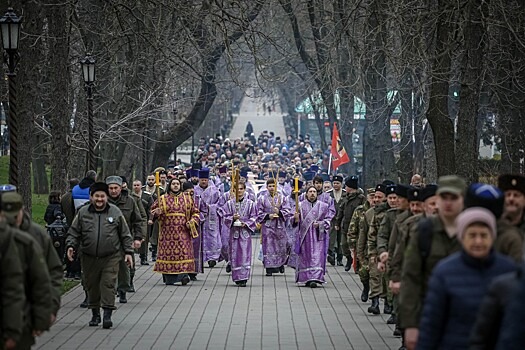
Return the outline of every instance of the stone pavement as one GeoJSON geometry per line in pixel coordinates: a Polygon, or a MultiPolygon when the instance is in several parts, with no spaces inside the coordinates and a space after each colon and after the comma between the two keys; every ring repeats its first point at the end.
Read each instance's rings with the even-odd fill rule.
{"type": "MultiPolygon", "coordinates": [[[[238,288],[225,271],[225,263],[219,263],[214,269],[206,268],[204,274],[198,276],[199,280],[187,286],[164,286],[160,275],[152,272],[152,266],[138,266],[135,279],[136,293],[128,293],[128,304],[118,304],[113,317],[114,327],[109,330],[87,325],[91,315],[90,311],[77,307],[83,299],[82,287],[77,287],[64,296],[57,322],[52,329],[37,340],[37,349],[236,349],[375,349],[399,349],[400,341],[392,336],[393,329],[385,323],[387,315],[371,316],[365,311],[370,304],[360,302],[360,282],[357,274],[344,272],[343,267],[328,267],[327,283],[321,288],[313,289],[296,286],[294,279],[294,270],[287,268],[285,274],[265,278],[262,264],[254,253],[254,267],[252,277],[246,288],[238,288]]],[[[257,254],[260,240],[254,237],[253,242],[257,254]]]]}
{"type": "Polygon", "coordinates": [[[249,121],[253,124],[254,133],[256,138],[265,130],[274,132],[276,136],[281,136],[285,141],[286,137],[284,123],[277,97],[275,100],[275,111],[269,113],[263,110],[263,103],[267,106],[272,104],[272,99],[260,97],[256,98],[249,96],[245,96],[240,107],[240,111],[229,135],[230,140],[243,137],[247,125],[249,121]]]}

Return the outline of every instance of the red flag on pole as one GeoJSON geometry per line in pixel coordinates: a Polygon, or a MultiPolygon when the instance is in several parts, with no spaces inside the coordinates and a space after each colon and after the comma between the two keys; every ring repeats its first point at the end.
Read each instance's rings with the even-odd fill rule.
{"type": "Polygon", "coordinates": [[[332,137],[331,153],[332,159],[332,169],[335,170],[341,165],[350,162],[349,157],[341,141],[337,127],[334,122],[332,137]]]}

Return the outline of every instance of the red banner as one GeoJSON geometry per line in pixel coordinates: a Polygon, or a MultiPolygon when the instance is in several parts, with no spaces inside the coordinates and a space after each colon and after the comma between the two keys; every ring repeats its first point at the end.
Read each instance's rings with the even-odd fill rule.
{"type": "Polygon", "coordinates": [[[349,157],[341,141],[337,127],[334,122],[332,137],[331,153],[332,157],[332,168],[334,171],[341,165],[350,162],[349,157]]]}

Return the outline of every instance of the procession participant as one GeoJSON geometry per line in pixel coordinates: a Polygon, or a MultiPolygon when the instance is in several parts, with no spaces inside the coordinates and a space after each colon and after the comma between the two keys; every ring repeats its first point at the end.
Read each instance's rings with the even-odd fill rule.
{"type": "Polygon", "coordinates": [[[199,171],[199,185],[194,188],[195,194],[195,198],[200,214],[200,232],[202,236],[203,254],[203,261],[208,263],[209,267],[214,267],[220,258],[222,244],[220,234],[220,227],[219,218],[217,214],[217,210],[219,202],[220,193],[216,187],[209,184],[209,169],[204,168],[199,171]]]}
{"type": "Polygon", "coordinates": [[[81,251],[81,263],[84,275],[85,288],[88,294],[88,306],[92,311],[92,318],[88,325],[97,326],[101,323],[100,306],[104,311],[102,322],[105,329],[111,328],[113,324],[111,318],[115,305],[115,291],[120,261],[124,259],[127,266],[131,266],[133,258],[133,240],[124,216],[118,207],[108,202],[109,188],[106,183],[96,182],[90,188],[90,204],[82,207],[78,212],[67,234],[66,247],[68,260],[73,260],[74,251],[81,251]]]}
{"type": "Polygon", "coordinates": [[[333,217],[333,212],[326,203],[318,200],[318,191],[314,186],[310,186],[306,193],[306,200],[299,203],[299,211],[294,214],[294,224],[299,226],[299,237],[295,251],[298,255],[298,260],[296,272],[296,283],[304,283],[307,287],[316,288],[318,283],[326,283],[324,278],[326,267],[326,240],[329,239],[330,223],[333,217]]]}
{"type": "MultiPolygon", "coordinates": [[[[122,188],[122,178],[119,176],[108,176],[106,179],[109,191],[108,201],[119,208],[126,221],[134,240],[133,244],[133,248],[138,249],[142,244],[145,213],[140,201],[134,199],[128,192],[122,188]]],[[[119,267],[118,281],[118,285],[117,289],[120,303],[127,303],[126,292],[134,292],[133,279],[135,271],[134,254],[132,263],[129,267],[124,260],[121,260],[119,267]]]]}
{"type": "Polygon", "coordinates": [[[327,192],[333,199],[336,212],[332,220],[330,227],[330,232],[329,245],[327,259],[329,263],[334,266],[337,258],[337,266],[343,266],[342,259],[342,232],[340,229],[336,229],[336,219],[340,211],[340,202],[346,193],[345,189],[342,189],[343,177],[340,175],[334,175],[332,179],[332,189],[327,192]]]}
{"type": "Polygon", "coordinates": [[[516,174],[506,174],[500,176],[498,179],[498,187],[505,192],[505,200],[503,217],[520,230],[521,235],[525,238],[525,176],[516,174]]]}
{"type": "MultiPolygon", "coordinates": [[[[189,273],[190,281],[197,281],[197,273],[204,273],[203,266],[203,257],[202,236],[199,231],[198,237],[193,238],[193,247],[195,263],[195,273],[189,273]]],[[[193,183],[188,181],[182,184],[182,191],[189,194],[195,201],[195,195],[193,183]]],[[[197,231],[199,228],[197,226],[197,231]]]]}
{"type": "MultiPolygon", "coordinates": [[[[133,183],[133,189],[132,194],[141,200],[146,216],[146,225],[149,220],[151,215],[150,212],[150,208],[153,202],[152,194],[142,190],[143,186],[140,180],[135,180],[133,183]]],[[[143,226],[144,239],[139,250],[140,264],[145,266],[149,265],[147,257],[148,253],[149,241],[149,233],[146,233],[150,226],[143,226]]]]}
{"type": "MultiPolygon", "coordinates": [[[[353,261],[350,243],[348,240],[347,234],[349,226],[354,210],[365,202],[365,197],[359,193],[358,186],[358,178],[355,176],[349,176],[345,182],[345,189],[346,193],[341,200],[339,204],[339,211],[335,219],[335,229],[341,232],[341,254],[346,257],[345,271],[350,271],[353,261]]],[[[340,257],[340,258],[342,262],[342,257],[340,257]]]]}
{"type": "Polygon", "coordinates": [[[257,210],[256,203],[245,197],[246,185],[240,181],[237,186],[237,194],[224,205],[219,208],[219,212],[223,219],[225,226],[230,229],[229,235],[228,254],[230,261],[230,269],[232,273],[232,279],[239,287],[245,287],[251,273],[252,248],[251,239],[251,235],[256,229],[257,210]]]}
{"type": "Polygon", "coordinates": [[[366,202],[355,209],[350,224],[347,239],[350,240],[350,246],[355,248],[355,254],[357,258],[356,268],[363,286],[361,297],[362,302],[367,302],[368,300],[370,288],[369,279],[370,279],[368,262],[367,245],[367,231],[364,227],[366,224],[365,213],[371,208],[373,208],[375,200],[375,188],[369,188],[367,191],[367,198],[366,202]]]}
{"type": "MultiPolygon", "coordinates": [[[[294,218],[292,217],[287,220],[286,228],[288,235],[289,257],[286,265],[296,270],[298,261],[298,254],[294,251],[299,238],[299,226],[297,225],[294,226],[294,218]]],[[[289,202],[290,204],[290,210],[294,213],[298,211],[299,199],[303,186],[304,182],[298,179],[294,179],[294,189],[291,194],[289,202]]]]}
{"type": "Polygon", "coordinates": [[[284,265],[288,259],[287,248],[287,243],[288,239],[285,228],[287,220],[293,216],[288,199],[277,191],[275,178],[269,178],[266,183],[267,191],[260,194],[257,200],[257,222],[262,226],[261,230],[263,255],[263,263],[266,270],[266,276],[272,276],[272,274],[277,272],[284,273],[284,265]]]}
{"type": "Polygon", "coordinates": [[[179,282],[183,285],[189,284],[190,279],[188,273],[195,273],[195,262],[193,244],[192,240],[198,237],[199,212],[190,193],[186,193],[182,192],[180,181],[176,178],[169,181],[166,194],[161,196],[152,206],[151,212],[159,220],[161,229],[159,236],[158,256],[154,267],[154,271],[162,274],[165,285],[172,285],[179,282]]]}

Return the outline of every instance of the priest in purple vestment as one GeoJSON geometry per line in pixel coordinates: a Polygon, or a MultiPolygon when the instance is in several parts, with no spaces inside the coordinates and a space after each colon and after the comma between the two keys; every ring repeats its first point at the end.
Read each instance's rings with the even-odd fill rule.
{"type": "Polygon", "coordinates": [[[209,185],[209,169],[204,168],[199,171],[199,185],[195,189],[195,198],[201,215],[200,220],[201,224],[200,229],[202,239],[203,255],[203,261],[208,263],[209,267],[214,267],[219,259],[222,245],[219,226],[219,218],[217,214],[217,210],[219,202],[220,193],[216,186],[209,185]]]}
{"type": "Polygon", "coordinates": [[[266,270],[266,276],[272,276],[273,273],[284,273],[284,265],[286,264],[288,257],[287,247],[288,237],[286,230],[286,221],[293,216],[293,211],[291,210],[288,198],[277,192],[276,182],[274,178],[267,179],[267,191],[260,194],[257,201],[257,221],[261,226],[262,245],[263,257],[263,263],[266,270]]]}
{"type": "Polygon", "coordinates": [[[245,197],[246,185],[241,182],[238,185],[238,202],[236,198],[231,199],[218,209],[225,225],[229,228],[229,239],[228,250],[230,261],[229,263],[232,274],[232,279],[239,287],[245,287],[251,272],[252,252],[251,235],[256,229],[257,210],[256,203],[245,197]]]}
{"type": "MultiPolygon", "coordinates": [[[[199,233],[198,237],[192,239],[195,263],[195,272],[188,274],[192,282],[193,281],[197,281],[197,273],[203,273],[202,245],[202,236],[200,232],[200,225],[198,229],[199,233]]],[[[194,186],[191,181],[187,181],[182,184],[182,188],[183,192],[189,193],[195,201],[195,197],[194,186]]],[[[197,208],[199,203],[196,203],[197,208]]]]}
{"type": "Polygon", "coordinates": [[[316,288],[318,283],[325,283],[324,277],[326,269],[327,247],[327,241],[329,240],[330,222],[334,214],[330,209],[328,204],[318,200],[318,194],[314,185],[307,188],[306,199],[299,203],[300,208],[299,213],[294,214],[294,225],[299,225],[299,237],[296,243],[295,251],[298,256],[296,272],[296,283],[304,283],[307,287],[316,288]]]}

